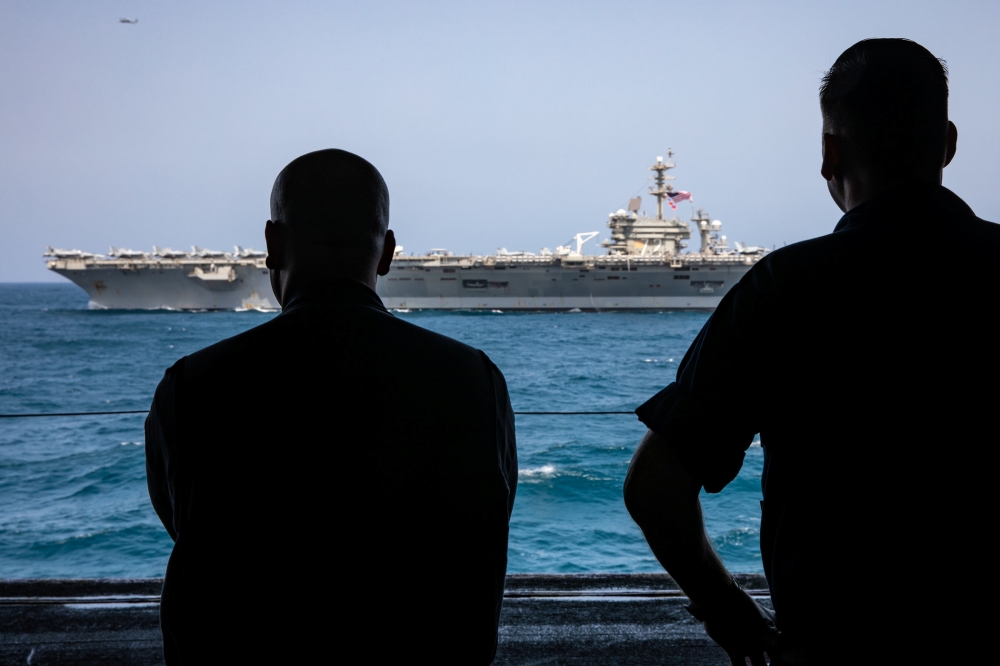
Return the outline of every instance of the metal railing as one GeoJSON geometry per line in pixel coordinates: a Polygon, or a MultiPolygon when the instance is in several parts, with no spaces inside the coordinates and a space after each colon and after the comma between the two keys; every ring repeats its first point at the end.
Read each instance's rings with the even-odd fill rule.
{"type": "MultiPolygon", "coordinates": [[[[116,415],[143,414],[149,413],[149,409],[125,410],[81,412],[37,413],[18,413],[0,414],[0,418],[70,417],[91,416],[116,415]]],[[[576,416],[599,415],[634,415],[634,411],[515,411],[514,414],[520,416],[576,416]]]]}

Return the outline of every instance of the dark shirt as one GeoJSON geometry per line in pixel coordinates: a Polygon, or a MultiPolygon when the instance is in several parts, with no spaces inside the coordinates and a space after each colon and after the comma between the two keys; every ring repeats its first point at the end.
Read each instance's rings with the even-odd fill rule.
{"type": "Polygon", "coordinates": [[[978,219],[965,203],[944,187],[906,183],[844,214],[833,233],[769,253],[728,293],[690,347],[673,382],[636,411],[642,422],[673,445],[709,492],[718,492],[734,479],[757,432],[764,449],[761,553],[780,627],[788,637],[811,647],[815,656],[846,637],[871,632],[866,641],[889,643],[920,635],[923,646],[940,645],[958,625],[973,620],[967,609],[934,607],[930,597],[961,606],[979,587],[986,550],[978,540],[992,523],[992,450],[997,441],[998,357],[993,315],[1000,282],[1000,226],[978,219]]]}
{"type": "Polygon", "coordinates": [[[493,659],[506,569],[508,526],[517,479],[514,420],[503,375],[482,352],[391,316],[370,288],[346,281],[325,294],[293,300],[274,320],[178,360],[159,384],[146,425],[147,475],[152,504],[174,541],[162,594],[161,617],[167,663],[290,663],[351,652],[372,663],[396,663],[430,654],[443,662],[487,664],[493,659]]]}

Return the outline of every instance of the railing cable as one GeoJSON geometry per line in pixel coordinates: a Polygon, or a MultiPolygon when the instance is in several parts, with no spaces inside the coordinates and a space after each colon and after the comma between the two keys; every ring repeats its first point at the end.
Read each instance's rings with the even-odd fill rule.
{"type": "MultiPolygon", "coordinates": [[[[70,417],[116,415],[143,414],[149,413],[149,409],[129,410],[82,412],[40,413],[22,413],[0,414],[0,418],[26,418],[49,417],[70,417]]],[[[515,415],[561,416],[592,415],[634,415],[633,411],[514,411],[515,415]]]]}
{"type": "Polygon", "coordinates": [[[0,418],[22,418],[45,417],[68,417],[85,416],[108,415],[139,414],[149,413],[147,408],[142,410],[130,410],[108,411],[86,412],[41,413],[24,413],[0,414],[0,418]]]}
{"type": "Polygon", "coordinates": [[[634,411],[514,411],[515,415],[634,415],[634,411]]]}

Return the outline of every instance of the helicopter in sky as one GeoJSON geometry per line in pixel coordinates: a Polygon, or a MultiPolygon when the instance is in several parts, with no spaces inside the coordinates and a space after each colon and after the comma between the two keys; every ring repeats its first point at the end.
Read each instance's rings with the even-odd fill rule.
{"type": "Polygon", "coordinates": [[[138,18],[124,18],[124,17],[119,19],[119,22],[123,24],[137,24],[139,20],[138,18]]]}

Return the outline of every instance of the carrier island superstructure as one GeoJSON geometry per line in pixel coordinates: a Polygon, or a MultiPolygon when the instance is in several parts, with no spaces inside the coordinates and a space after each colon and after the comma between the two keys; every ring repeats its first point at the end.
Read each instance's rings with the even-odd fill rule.
{"type": "MultiPolygon", "coordinates": [[[[671,150],[666,161],[661,156],[652,167],[654,184],[648,190],[656,202],[655,218],[641,211],[641,197],[631,199],[627,207],[609,215],[610,238],[601,244],[607,251],[602,255],[584,255],[584,246],[601,232],[578,233],[570,244],[534,253],[500,248],[494,255],[456,255],[442,248],[424,254],[408,255],[398,246],[389,273],[378,280],[377,293],[389,309],[552,310],[671,309],[711,309],[767,250],[738,243],[731,250],[718,220],[713,220],[700,208],[692,214],[690,225],[678,216],[665,217],[665,205],[676,210],[676,201],[692,198],[688,192],[674,190],[668,171],[674,168],[671,150]],[[701,239],[698,251],[686,251],[693,227],[701,239]]],[[[271,291],[264,253],[236,247],[231,254],[192,247],[191,253],[155,248],[152,253],[112,248],[108,255],[96,255],[74,250],[47,250],[48,268],[68,278],[88,292],[92,308],[241,309],[276,309],[278,305],[271,291]]]]}

